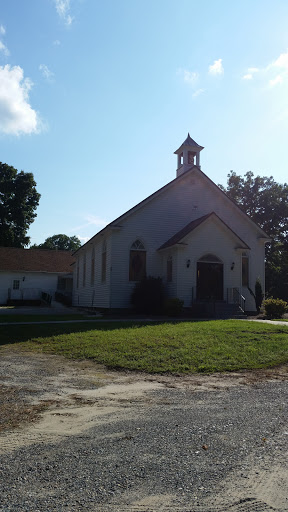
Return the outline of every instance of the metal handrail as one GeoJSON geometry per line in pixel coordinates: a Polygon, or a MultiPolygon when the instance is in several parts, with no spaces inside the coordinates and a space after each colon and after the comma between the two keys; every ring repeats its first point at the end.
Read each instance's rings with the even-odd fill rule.
{"type": "Polygon", "coordinates": [[[52,300],[52,296],[48,293],[44,292],[42,292],[41,296],[42,300],[48,304],[49,305],[51,305],[52,300]]]}
{"type": "Polygon", "coordinates": [[[245,302],[246,300],[244,296],[239,292],[238,288],[232,288],[233,300],[234,303],[238,305],[243,312],[245,311],[245,302]]]}

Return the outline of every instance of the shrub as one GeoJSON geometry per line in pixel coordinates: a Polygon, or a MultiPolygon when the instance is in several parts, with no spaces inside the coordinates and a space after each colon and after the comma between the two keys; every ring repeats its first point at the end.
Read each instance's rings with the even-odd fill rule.
{"type": "Polygon", "coordinates": [[[167,298],[164,303],[164,314],[171,317],[176,317],[180,315],[182,313],[184,302],[178,298],[167,298]]]}
{"type": "Polygon", "coordinates": [[[255,285],[255,301],[256,307],[258,314],[260,311],[260,310],[264,296],[261,283],[259,279],[257,279],[255,285]]]}
{"type": "Polygon", "coordinates": [[[266,314],[268,318],[282,318],[282,317],[287,310],[288,312],[288,303],[281,299],[267,298],[263,303],[265,310],[265,314],[266,314]]]}
{"type": "Polygon", "coordinates": [[[148,277],[136,283],[133,291],[131,297],[131,302],[137,312],[142,313],[148,313],[157,314],[161,313],[163,309],[164,295],[164,289],[162,281],[160,277],[156,278],[148,275],[148,277]]]}
{"type": "Polygon", "coordinates": [[[264,296],[262,289],[262,286],[259,278],[257,278],[255,284],[255,294],[252,289],[248,287],[248,289],[250,293],[254,298],[257,312],[258,314],[260,311],[260,310],[264,296]]]}

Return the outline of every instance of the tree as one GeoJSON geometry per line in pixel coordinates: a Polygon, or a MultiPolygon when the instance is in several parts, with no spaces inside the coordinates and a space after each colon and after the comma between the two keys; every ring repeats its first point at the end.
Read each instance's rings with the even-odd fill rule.
{"type": "Polygon", "coordinates": [[[40,195],[36,190],[36,184],[32,173],[19,172],[13,167],[0,162],[0,246],[7,246],[23,248],[29,244],[30,239],[27,235],[28,230],[30,225],[34,220],[36,216],[36,209],[39,203],[40,195]]]}
{"type": "Polygon", "coordinates": [[[34,244],[31,248],[43,249],[58,250],[64,250],[75,251],[81,247],[81,243],[78,237],[74,236],[70,237],[64,234],[58,234],[47,238],[43,243],[38,245],[34,244]]]}
{"type": "Polygon", "coordinates": [[[242,177],[232,171],[228,174],[227,187],[219,186],[229,197],[237,203],[239,207],[271,237],[271,243],[266,244],[266,291],[269,295],[287,300],[288,296],[288,185],[275,182],[272,176],[268,177],[254,176],[253,172],[248,172],[242,177]]]}

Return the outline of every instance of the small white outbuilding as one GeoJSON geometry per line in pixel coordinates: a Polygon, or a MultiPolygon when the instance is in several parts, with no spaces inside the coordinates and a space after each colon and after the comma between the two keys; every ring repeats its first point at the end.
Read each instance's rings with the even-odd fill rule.
{"type": "Polygon", "coordinates": [[[73,264],[75,260],[70,251],[37,249],[27,249],[11,247],[0,247],[0,304],[5,305],[8,303],[23,303],[41,301],[42,294],[47,295],[54,299],[56,291],[71,301],[72,295],[73,264]]]}

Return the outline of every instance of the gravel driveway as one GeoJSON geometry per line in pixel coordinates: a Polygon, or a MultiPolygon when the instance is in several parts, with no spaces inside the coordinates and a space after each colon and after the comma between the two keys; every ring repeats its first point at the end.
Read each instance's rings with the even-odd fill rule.
{"type": "Polygon", "coordinates": [[[15,352],[12,348],[0,352],[0,381],[2,390],[16,390],[11,399],[11,412],[21,402],[29,410],[40,403],[47,406],[37,419],[0,434],[0,512],[125,511],[144,512],[173,511],[230,512],[288,511],[288,475],[287,466],[288,426],[287,422],[288,368],[282,367],[272,371],[245,372],[221,375],[178,377],[109,372],[102,367],[86,361],[68,361],[60,357],[15,352]]]}

